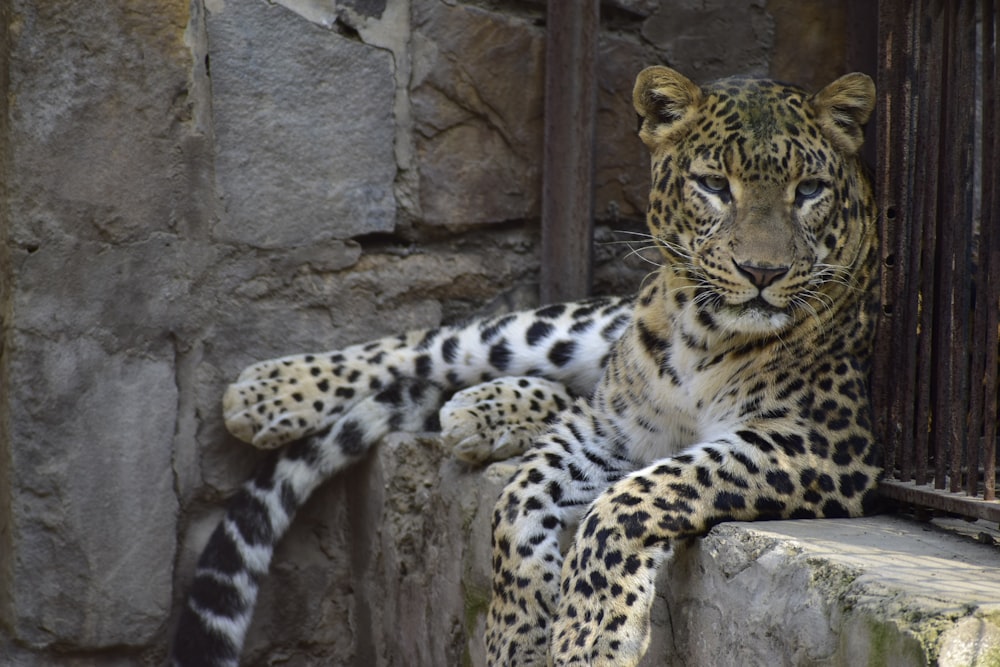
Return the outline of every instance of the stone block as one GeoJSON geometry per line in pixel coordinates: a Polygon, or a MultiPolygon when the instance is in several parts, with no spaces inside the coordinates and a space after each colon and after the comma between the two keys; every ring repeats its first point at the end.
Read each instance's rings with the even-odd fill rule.
{"type": "Polygon", "coordinates": [[[456,224],[496,222],[538,216],[540,208],[543,100],[544,31],[527,20],[462,4],[451,5],[435,0],[414,0],[413,11],[412,59],[413,63],[411,95],[415,128],[421,219],[430,224],[456,224]]]}
{"type": "Polygon", "coordinates": [[[281,6],[262,2],[220,2],[207,2],[206,24],[212,93],[213,123],[216,144],[215,173],[223,210],[213,232],[222,241],[269,248],[302,246],[322,241],[394,229],[396,210],[393,188],[396,170],[393,148],[395,132],[393,109],[395,86],[392,55],[385,50],[357,42],[281,6]]]}
{"type": "Polygon", "coordinates": [[[661,5],[659,9],[643,23],[641,31],[643,37],[666,54],[666,64],[675,67],[698,83],[736,74],[766,76],[768,72],[769,56],[774,41],[774,20],[767,11],[765,0],[734,4],[725,0],[675,0],[661,5]]]}
{"type": "Polygon", "coordinates": [[[159,631],[170,605],[177,502],[173,492],[171,453],[177,396],[169,349],[160,349],[155,357],[108,352],[92,337],[42,336],[16,330],[11,333],[12,351],[7,363],[9,383],[6,400],[8,439],[1,445],[9,499],[3,506],[4,561],[2,586],[4,621],[19,641],[34,648],[57,644],[92,648],[143,645],[159,631]]]}
{"type": "Polygon", "coordinates": [[[191,305],[193,286],[215,256],[211,250],[161,233],[125,246],[52,236],[31,252],[17,249],[11,254],[19,269],[11,298],[14,318],[7,332],[4,401],[7,431],[3,440],[6,482],[3,518],[11,558],[5,565],[7,626],[22,643],[38,647],[54,644],[90,648],[143,645],[159,632],[171,600],[171,577],[178,505],[174,489],[172,452],[179,397],[175,374],[175,335],[182,336],[201,310],[191,305]]]}
{"type": "Polygon", "coordinates": [[[186,133],[192,112],[187,95],[192,56],[183,39],[190,3],[186,0],[139,0],[127,3],[83,3],[72,0],[53,0],[42,3],[14,0],[10,4],[10,51],[5,67],[9,67],[10,87],[5,157],[13,166],[5,180],[11,243],[32,250],[59,236],[106,242],[129,242],[155,231],[166,231],[188,224],[190,213],[188,147],[180,148],[178,136],[186,133]]]}
{"type": "Polygon", "coordinates": [[[643,665],[681,667],[709,664],[728,667],[756,664],[792,667],[817,664],[841,667],[860,665],[894,665],[899,667],[993,665],[1000,654],[1000,585],[1000,557],[995,549],[893,515],[856,519],[720,524],[704,537],[679,546],[672,563],[658,580],[658,598],[653,608],[653,640],[643,665]]]}

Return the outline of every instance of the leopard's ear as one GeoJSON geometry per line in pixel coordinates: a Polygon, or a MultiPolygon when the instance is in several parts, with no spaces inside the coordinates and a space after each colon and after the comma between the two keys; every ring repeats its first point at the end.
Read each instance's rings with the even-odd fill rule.
{"type": "Polygon", "coordinates": [[[828,85],[809,99],[816,114],[818,122],[825,136],[840,150],[849,155],[855,154],[860,148],[863,142],[863,129],[874,108],[876,96],[875,86],[871,78],[863,73],[852,73],[843,76],[828,85]]]}
{"type": "Polygon", "coordinates": [[[644,69],[637,77],[633,92],[633,104],[640,118],[639,136],[650,149],[659,144],[674,137],[689,124],[702,97],[701,89],[690,80],[674,70],[664,66],[655,66],[644,69]]]}

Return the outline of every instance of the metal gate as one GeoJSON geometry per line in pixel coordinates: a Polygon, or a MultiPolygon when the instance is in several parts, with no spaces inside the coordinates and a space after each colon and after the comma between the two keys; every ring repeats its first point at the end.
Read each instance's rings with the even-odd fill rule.
{"type": "Polygon", "coordinates": [[[993,0],[922,0],[915,2],[879,2],[878,143],[877,177],[882,227],[882,313],[876,344],[873,383],[877,431],[884,443],[886,478],[881,487],[883,495],[904,502],[1000,523],[1000,503],[996,502],[997,373],[1000,314],[1000,199],[1000,132],[997,113],[996,7],[993,0]]]}

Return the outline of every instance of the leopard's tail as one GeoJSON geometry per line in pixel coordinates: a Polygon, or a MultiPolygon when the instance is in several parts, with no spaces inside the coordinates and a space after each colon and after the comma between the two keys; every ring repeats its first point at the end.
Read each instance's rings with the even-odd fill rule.
{"type": "Polygon", "coordinates": [[[442,390],[430,382],[406,379],[395,382],[383,391],[357,404],[328,433],[299,441],[270,457],[254,477],[246,482],[229,502],[225,516],[216,528],[200,557],[188,598],[181,612],[171,651],[171,663],[177,667],[207,667],[236,666],[252,616],[260,582],[267,573],[274,549],[292,521],[296,511],[322,482],[360,459],[389,431],[438,430],[437,413],[444,398],[442,390]]]}

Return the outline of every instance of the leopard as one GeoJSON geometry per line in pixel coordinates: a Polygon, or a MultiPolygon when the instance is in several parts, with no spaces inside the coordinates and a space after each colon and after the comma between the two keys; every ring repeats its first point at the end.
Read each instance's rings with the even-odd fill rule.
{"type": "Polygon", "coordinates": [[[633,92],[641,139],[651,153],[651,188],[646,221],[663,254],[663,265],[637,296],[630,324],[616,344],[592,396],[576,402],[534,445],[499,498],[493,518],[493,589],[485,633],[489,665],[636,665],[647,651],[656,578],[680,541],[703,534],[720,522],[857,516],[877,510],[881,456],[872,425],[869,378],[878,289],[878,216],[870,177],[859,152],[876,97],[873,81],[862,73],[847,74],[811,95],[801,88],[767,80],[729,78],[701,87],[674,70],[658,66],[639,73],[633,92]],[[567,552],[560,551],[561,534],[574,530],[567,552]]]}
{"type": "Polygon", "coordinates": [[[682,541],[705,534],[719,522],[859,516],[875,510],[882,461],[873,429],[868,382],[878,299],[878,217],[870,175],[861,156],[865,126],[875,106],[875,86],[864,73],[845,74],[814,93],[793,85],[757,77],[731,77],[699,85],[670,67],[658,65],[639,72],[632,92],[640,139],[650,152],[651,179],[646,221],[659,264],[634,296],[584,300],[389,337],[333,352],[290,356],[252,365],[224,392],[226,427],[240,439],[273,452],[233,498],[198,562],[190,593],[180,613],[171,655],[175,665],[237,665],[261,578],[265,577],[275,545],[316,486],[363,457],[391,430],[439,430],[458,456],[476,465],[514,456],[515,470],[496,502],[492,518],[492,589],[484,633],[488,665],[637,665],[647,650],[656,579],[682,541]]]}

